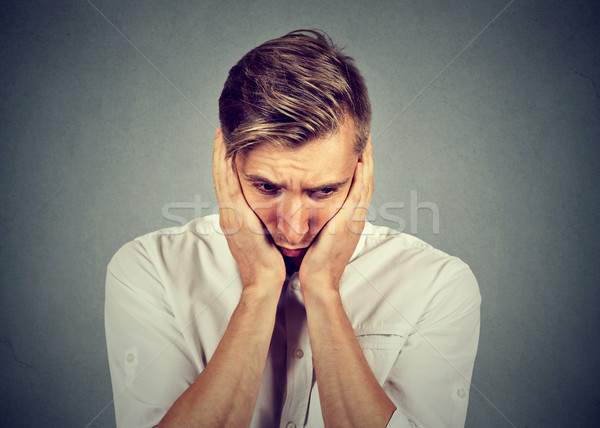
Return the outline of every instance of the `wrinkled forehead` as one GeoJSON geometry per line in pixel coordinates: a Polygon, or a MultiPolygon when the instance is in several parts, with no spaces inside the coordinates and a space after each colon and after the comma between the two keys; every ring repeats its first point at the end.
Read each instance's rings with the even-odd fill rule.
{"type": "Polygon", "coordinates": [[[266,143],[260,144],[240,152],[236,156],[236,164],[243,174],[250,175],[259,175],[273,182],[281,183],[292,179],[296,182],[300,181],[313,184],[322,182],[324,180],[338,181],[352,175],[358,158],[353,146],[353,139],[341,132],[322,139],[318,139],[293,149],[266,143]]]}

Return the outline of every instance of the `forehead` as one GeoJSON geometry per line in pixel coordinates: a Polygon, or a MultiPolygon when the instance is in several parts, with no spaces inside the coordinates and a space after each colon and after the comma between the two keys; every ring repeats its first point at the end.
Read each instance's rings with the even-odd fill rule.
{"type": "Polygon", "coordinates": [[[291,179],[313,183],[330,180],[335,181],[352,173],[358,157],[354,149],[355,134],[353,126],[344,124],[337,132],[325,137],[311,141],[295,149],[283,148],[264,143],[242,153],[238,162],[240,168],[244,174],[259,175],[272,181],[281,182],[291,179]]]}

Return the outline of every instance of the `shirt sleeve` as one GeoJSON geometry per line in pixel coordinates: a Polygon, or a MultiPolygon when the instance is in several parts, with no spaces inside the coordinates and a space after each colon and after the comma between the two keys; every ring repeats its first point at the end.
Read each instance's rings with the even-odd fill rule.
{"type": "Polygon", "coordinates": [[[105,329],[117,427],[155,427],[175,400],[194,382],[197,372],[187,350],[185,341],[167,300],[164,286],[154,264],[141,242],[136,240],[122,246],[107,267],[105,309],[105,329]]]}
{"type": "Polygon", "coordinates": [[[397,408],[387,426],[392,427],[464,427],[467,409],[471,377],[479,339],[481,299],[477,282],[470,269],[466,267],[451,275],[448,279],[434,294],[414,329],[407,339],[384,384],[384,389],[397,408]]]}

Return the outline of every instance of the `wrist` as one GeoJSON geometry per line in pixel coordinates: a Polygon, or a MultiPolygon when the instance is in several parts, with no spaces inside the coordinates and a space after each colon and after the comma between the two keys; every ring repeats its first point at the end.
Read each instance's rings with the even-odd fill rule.
{"type": "Polygon", "coordinates": [[[269,305],[274,303],[276,305],[279,299],[281,292],[282,284],[278,286],[265,284],[267,283],[255,283],[244,285],[240,300],[253,305],[269,305]]]}
{"type": "Polygon", "coordinates": [[[285,281],[285,270],[280,271],[275,271],[272,269],[264,269],[258,270],[259,269],[246,272],[242,271],[241,276],[242,284],[244,289],[260,290],[264,290],[268,293],[273,291],[280,292],[285,281]]]}
{"type": "Polygon", "coordinates": [[[316,282],[309,286],[302,286],[302,292],[304,301],[307,306],[313,306],[315,305],[329,307],[341,301],[341,298],[338,287],[326,282],[316,282]]]}

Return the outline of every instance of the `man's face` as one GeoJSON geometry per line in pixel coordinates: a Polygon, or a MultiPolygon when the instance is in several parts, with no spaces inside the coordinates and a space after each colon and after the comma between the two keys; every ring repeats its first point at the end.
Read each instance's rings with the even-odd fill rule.
{"type": "Polygon", "coordinates": [[[336,133],[329,137],[312,141],[295,150],[277,148],[266,144],[260,145],[236,157],[236,163],[242,189],[247,202],[264,224],[284,256],[291,258],[301,258],[320,230],[342,206],[350,189],[355,168],[359,157],[353,149],[355,135],[353,122],[348,120],[336,133]]]}

